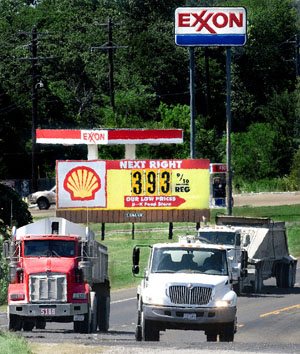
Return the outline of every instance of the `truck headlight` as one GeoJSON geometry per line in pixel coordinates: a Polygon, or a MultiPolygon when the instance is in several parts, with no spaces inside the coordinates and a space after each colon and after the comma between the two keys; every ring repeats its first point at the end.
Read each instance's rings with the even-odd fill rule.
{"type": "Polygon", "coordinates": [[[25,299],[25,294],[23,293],[12,293],[14,294],[10,294],[10,300],[15,301],[20,301],[25,299]]]}
{"type": "Polygon", "coordinates": [[[73,293],[72,298],[78,300],[83,300],[87,299],[87,293],[73,293]]]}
{"type": "Polygon", "coordinates": [[[229,307],[231,305],[231,301],[225,300],[218,300],[215,302],[215,306],[220,308],[221,307],[229,307]]]}

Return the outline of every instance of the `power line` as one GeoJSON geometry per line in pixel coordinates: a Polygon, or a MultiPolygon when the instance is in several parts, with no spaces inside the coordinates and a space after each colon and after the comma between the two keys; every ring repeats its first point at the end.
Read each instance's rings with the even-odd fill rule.
{"type": "Polygon", "coordinates": [[[111,105],[114,111],[115,108],[114,95],[114,76],[113,78],[114,68],[113,56],[115,48],[116,49],[126,49],[129,47],[127,46],[119,46],[113,41],[112,36],[112,30],[113,26],[119,26],[123,24],[119,23],[112,23],[110,16],[108,19],[108,23],[98,24],[94,24],[97,26],[107,26],[108,30],[108,42],[104,43],[102,46],[98,47],[91,47],[91,52],[98,50],[104,50],[108,52],[109,74],[109,81],[110,99],[111,105]]]}
{"type": "Polygon", "coordinates": [[[36,143],[37,114],[37,107],[38,101],[37,88],[39,84],[37,81],[38,78],[40,78],[37,71],[37,62],[45,60],[51,60],[55,58],[53,56],[47,57],[38,57],[37,52],[38,44],[38,36],[47,35],[50,33],[48,32],[42,33],[38,33],[35,25],[34,25],[31,33],[25,32],[23,34],[31,34],[32,38],[28,47],[31,47],[31,58],[15,58],[15,60],[27,61],[31,62],[32,89],[32,192],[35,192],[37,189],[37,171],[36,154],[37,150],[36,143]]]}

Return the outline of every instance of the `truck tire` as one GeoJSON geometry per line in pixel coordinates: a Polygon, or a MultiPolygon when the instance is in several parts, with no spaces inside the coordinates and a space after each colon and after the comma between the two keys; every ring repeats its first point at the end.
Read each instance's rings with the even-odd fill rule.
{"type": "Polygon", "coordinates": [[[35,324],[34,321],[30,320],[26,320],[26,318],[23,323],[23,330],[27,332],[29,332],[33,330],[35,324]]]}
{"type": "Polygon", "coordinates": [[[283,270],[283,263],[278,263],[276,266],[276,285],[278,288],[282,288],[284,287],[283,285],[284,281],[283,270]]]}
{"type": "Polygon", "coordinates": [[[49,209],[50,205],[50,204],[47,198],[43,197],[42,197],[38,199],[37,202],[38,206],[40,210],[45,210],[49,209]]]}
{"type": "Polygon", "coordinates": [[[99,330],[105,332],[107,332],[109,328],[110,308],[110,296],[100,296],[98,299],[98,322],[99,330]]]}
{"type": "Polygon", "coordinates": [[[22,329],[23,323],[22,319],[17,315],[12,314],[8,314],[8,330],[11,331],[20,331],[22,329]]]}
{"type": "Polygon", "coordinates": [[[98,310],[97,312],[98,304],[98,299],[94,291],[90,293],[91,303],[91,326],[90,330],[91,332],[95,332],[97,331],[98,321],[98,310]]]}
{"type": "Polygon", "coordinates": [[[159,341],[160,333],[159,335],[159,330],[155,327],[153,322],[144,319],[143,313],[142,311],[141,318],[141,323],[142,339],[145,341],[159,341]]]}
{"type": "Polygon", "coordinates": [[[142,334],[141,317],[141,313],[138,309],[137,314],[137,323],[135,333],[135,337],[136,341],[142,341],[142,334]]]}
{"type": "Polygon", "coordinates": [[[242,282],[241,278],[238,278],[238,282],[234,284],[233,285],[233,291],[238,295],[236,296],[240,296],[242,292],[242,282]]]}
{"type": "Polygon", "coordinates": [[[289,288],[293,288],[295,283],[295,268],[293,263],[289,263],[286,268],[287,283],[287,287],[289,288]]]}
{"type": "Polygon", "coordinates": [[[213,331],[210,331],[206,332],[207,343],[208,342],[216,342],[217,340],[217,335],[219,335],[215,332],[213,331]]]}
{"type": "Polygon", "coordinates": [[[263,283],[262,274],[262,270],[259,266],[258,268],[256,268],[254,284],[253,285],[253,292],[256,293],[260,293],[262,290],[263,283]]]}
{"type": "Polygon", "coordinates": [[[42,318],[38,319],[36,321],[35,327],[36,325],[36,329],[45,329],[46,325],[46,321],[42,318]]]}
{"type": "Polygon", "coordinates": [[[276,284],[278,288],[293,288],[295,283],[295,273],[296,269],[292,263],[285,264],[287,263],[279,263],[278,265],[277,263],[276,274],[276,284]]]}
{"type": "Polygon", "coordinates": [[[82,333],[86,334],[90,333],[90,322],[91,318],[90,309],[89,309],[88,313],[84,314],[84,321],[80,321],[79,324],[80,322],[80,333],[82,333]]]}
{"type": "Polygon", "coordinates": [[[221,343],[222,342],[232,342],[234,341],[234,337],[235,329],[234,322],[229,322],[231,323],[227,323],[222,326],[219,337],[221,343]]]}

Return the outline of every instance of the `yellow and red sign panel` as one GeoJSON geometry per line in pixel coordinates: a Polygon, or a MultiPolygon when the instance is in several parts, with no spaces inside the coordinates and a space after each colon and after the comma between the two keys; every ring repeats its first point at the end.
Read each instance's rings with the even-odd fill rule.
{"type": "Polygon", "coordinates": [[[81,208],[114,210],[147,209],[205,209],[209,207],[209,160],[121,160],[117,161],[103,160],[93,161],[57,161],[57,209],[81,208]]]}

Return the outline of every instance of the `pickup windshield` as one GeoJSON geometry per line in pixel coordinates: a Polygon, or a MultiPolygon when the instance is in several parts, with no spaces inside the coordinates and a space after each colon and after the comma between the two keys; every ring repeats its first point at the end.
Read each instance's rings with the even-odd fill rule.
{"type": "Polygon", "coordinates": [[[166,248],[158,248],[154,249],[151,271],[153,273],[173,273],[177,272],[196,273],[200,273],[214,275],[228,275],[227,261],[226,256],[226,251],[224,250],[202,248],[188,248],[168,247],[166,248]]]}
{"type": "Polygon", "coordinates": [[[75,241],[55,240],[35,240],[33,241],[25,241],[24,250],[24,255],[27,257],[75,257],[75,241]]]}
{"type": "Polygon", "coordinates": [[[198,235],[202,241],[203,238],[204,240],[209,242],[210,243],[226,245],[234,245],[235,243],[235,236],[236,236],[235,232],[214,231],[213,231],[200,231],[198,235]]]}

